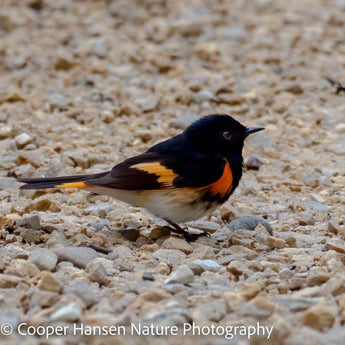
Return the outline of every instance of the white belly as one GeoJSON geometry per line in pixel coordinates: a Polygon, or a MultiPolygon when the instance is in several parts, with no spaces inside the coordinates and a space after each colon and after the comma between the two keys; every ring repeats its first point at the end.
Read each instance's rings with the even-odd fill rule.
{"type": "Polygon", "coordinates": [[[176,223],[180,223],[199,219],[215,210],[219,205],[215,204],[211,206],[206,202],[199,201],[195,203],[191,202],[198,197],[197,193],[193,196],[194,193],[187,189],[175,191],[174,190],[168,191],[156,190],[158,191],[133,191],[107,188],[105,187],[94,187],[89,189],[89,190],[98,194],[103,194],[125,202],[133,206],[143,208],[155,216],[164,219],[168,219],[176,223]]]}

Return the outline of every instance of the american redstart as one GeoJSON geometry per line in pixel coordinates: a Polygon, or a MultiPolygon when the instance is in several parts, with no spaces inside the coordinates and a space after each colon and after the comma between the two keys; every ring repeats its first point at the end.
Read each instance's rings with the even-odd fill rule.
{"type": "Polygon", "coordinates": [[[242,175],[243,163],[242,151],[245,139],[249,135],[265,129],[261,127],[246,127],[228,115],[220,115],[216,114],[203,117],[191,124],[183,133],[153,146],[145,152],[141,154],[128,159],[116,165],[109,171],[96,174],[59,177],[19,179],[25,183],[20,189],[71,188],[80,188],[94,193],[107,195],[137,207],[145,208],[152,214],[165,220],[172,226],[172,231],[183,235],[188,239],[194,239],[198,237],[181,228],[177,223],[196,220],[213,211],[227,200],[238,185],[242,175]]]}

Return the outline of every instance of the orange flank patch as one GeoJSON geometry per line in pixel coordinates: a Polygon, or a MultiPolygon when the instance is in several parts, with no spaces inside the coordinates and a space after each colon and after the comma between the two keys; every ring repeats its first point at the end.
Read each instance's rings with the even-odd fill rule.
{"type": "Polygon", "coordinates": [[[89,188],[93,186],[86,185],[84,182],[73,182],[71,183],[64,183],[60,185],[55,185],[55,188],[89,188]]]}
{"type": "Polygon", "coordinates": [[[207,186],[202,188],[209,191],[214,195],[218,194],[222,197],[226,196],[231,190],[232,186],[233,178],[232,172],[229,164],[227,160],[224,167],[224,170],[222,175],[218,180],[207,186]]]}
{"type": "Polygon", "coordinates": [[[150,163],[141,163],[131,166],[131,168],[133,168],[144,171],[150,174],[153,174],[157,176],[157,181],[167,188],[176,188],[173,184],[173,180],[178,176],[172,169],[169,169],[157,162],[154,162],[150,163]]]}

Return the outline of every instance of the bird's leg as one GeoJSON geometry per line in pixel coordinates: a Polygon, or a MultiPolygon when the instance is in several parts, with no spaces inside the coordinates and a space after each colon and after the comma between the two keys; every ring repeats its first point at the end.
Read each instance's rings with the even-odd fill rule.
{"type": "Polygon", "coordinates": [[[203,236],[210,237],[209,233],[205,232],[198,234],[193,234],[185,230],[179,226],[179,225],[168,219],[165,219],[165,221],[169,223],[172,227],[170,230],[176,233],[183,235],[187,241],[194,241],[198,239],[199,237],[203,236]]]}

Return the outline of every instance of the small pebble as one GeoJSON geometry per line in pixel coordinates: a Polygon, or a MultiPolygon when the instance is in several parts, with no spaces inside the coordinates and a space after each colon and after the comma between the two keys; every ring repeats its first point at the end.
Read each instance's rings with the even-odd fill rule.
{"type": "Polygon", "coordinates": [[[175,284],[173,283],[187,284],[192,283],[194,280],[194,274],[192,270],[186,265],[180,265],[177,269],[176,271],[172,272],[170,276],[166,279],[165,284],[175,284]]]}
{"type": "Polygon", "coordinates": [[[140,231],[135,229],[122,229],[117,231],[126,239],[130,241],[131,241],[135,242],[138,238],[140,234],[140,231]]]}
{"type": "Polygon", "coordinates": [[[74,279],[66,286],[65,284],[64,291],[63,289],[64,294],[70,294],[74,295],[82,300],[86,307],[90,307],[95,304],[99,302],[99,297],[94,288],[90,286],[84,281],[80,279],[74,279]]]}
{"type": "Polygon", "coordinates": [[[76,321],[80,319],[82,315],[82,310],[80,306],[76,303],[72,302],[58,309],[50,315],[50,320],[54,322],[55,321],[60,321],[71,322],[76,321]]]}
{"type": "Polygon", "coordinates": [[[93,249],[85,247],[56,247],[58,248],[53,248],[52,250],[58,257],[59,262],[63,261],[67,261],[71,262],[77,267],[81,268],[85,268],[89,262],[98,257],[98,253],[93,249]]]}
{"type": "Polygon", "coordinates": [[[152,272],[144,272],[142,276],[142,280],[153,281],[155,280],[153,275],[152,272]]]}
{"type": "Polygon", "coordinates": [[[328,224],[328,232],[336,234],[338,233],[340,228],[339,223],[336,219],[331,219],[328,224]]]}
{"type": "Polygon", "coordinates": [[[12,132],[12,128],[8,126],[3,126],[1,127],[0,128],[0,139],[2,139],[6,138],[10,136],[12,132]]]}
{"type": "Polygon", "coordinates": [[[315,188],[315,187],[319,186],[319,180],[320,176],[317,172],[313,171],[306,176],[303,181],[305,185],[315,188]]]}
{"type": "Polygon", "coordinates": [[[217,97],[211,92],[205,90],[201,90],[194,94],[194,99],[196,103],[201,103],[207,101],[217,101],[217,97]]]}
{"type": "Polygon", "coordinates": [[[313,328],[321,332],[325,332],[332,327],[335,321],[335,316],[330,307],[325,304],[321,302],[305,311],[303,315],[302,324],[313,328]]]}
{"type": "Polygon", "coordinates": [[[183,253],[188,254],[192,252],[193,250],[193,248],[186,240],[178,238],[171,236],[162,243],[161,248],[164,249],[170,249],[182,251],[183,253]]]}
{"type": "Polygon", "coordinates": [[[41,229],[39,216],[38,215],[34,215],[34,216],[24,218],[18,221],[18,225],[29,229],[39,230],[41,229]]]}
{"type": "Polygon", "coordinates": [[[99,262],[95,262],[88,266],[86,270],[90,279],[93,281],[97,282],[101,285],[107,285],[109,280],[108,279],[106,270],[104,266],[99,262]]]}
{"type": "Polygon", "coordinates": [[[345,245],[336,240],[327,240],[325,247],[326,249],[331,250],[335,250],[335,251],[340,253],[345,254],[345,245]]]}
{"type": "Polygon", "coordinates": [[[40,248],[33,251],[29,254],[28,260],[37,266],[40,270],[47,271],[52,271],[56,266],[58,260],[58,256],[52,251],[48,249],[44,248],[40,248]]]}
{"type": "Polygon", "coordinates": [[[201,230],[205,232],[213,233],[220,229],[221,227],[218,223],[210,221],[196,220],[198,221],[193,221],[188,223],[189,226],[196,229],[201,230]]]}
{"type": "Polygon", "coordinates": [[[219,270],[221,266],[214,260],[205,259],[205,260],[198,259],[193,261],[192,261],[191,265],[200,267],[203,271],[208,271],[215,272],[219,271],[219,270]]]}
{"type": "Polygon", "coordinates": [[[304,226],[309,225],[313,225],[315,224],[315,220],[313,216],[308,213],[301,213],[298,222],[300,223],[298,224],[304,226]]]}
{"type": "Polygon", "coordinates": [[[283,239],[276,238],[271,236],[270,235],[267,239],[267,244],[270,248],[277,249],[281,249],[285,247],[286,243],[283,239]]]}
{"type": "Polygon", "coordinates": [[[259,157],[255,156],[252,156],[247,160],[246,167],[249,170],[259,170],[262,164],[262,162],[259,157]]]}
{"type": "Polygon", "coordinates": [[[154,240],[155,240],[161,237],[167,236],[171,234],[171,232],[168,227],[155,226],[151,231],[149,236],[154,240]]]}
{"type": "Polygon", "coordinates": [[[47,291],[58,293],[61,293],[63,288],[63,285],[55,278],[53,274],[49,272],[45,272],[45,273],[41,279],[38,284],[38,288],[42,290],[47,291]]]}
{"type": "Polygon", "coordinates": [[[109,228],[109,222],[107,221],[100,220],[102,221],[98,221],[91,224],[91,225],[95,230],[100,231],[105,227],[109,228]]]}
{"type": "Polygon", "coordinates": [[[19,135],[18,135],[14,138],[16,143],[18,147],[18,148],[22,148],[31,143],[33,140],[27,133],[23,133],[19,135]]]}
{"type": "Polygon", "coordinates": [[[255,229],[258,224],[262,224],[271,235],[274,234],[270,225],[263,217],[254,215],[247,215],[242,217],[231,222],[228,226],[229,229],[234,232],[235,231],[240,229],[253,230],[255,229]]]}

